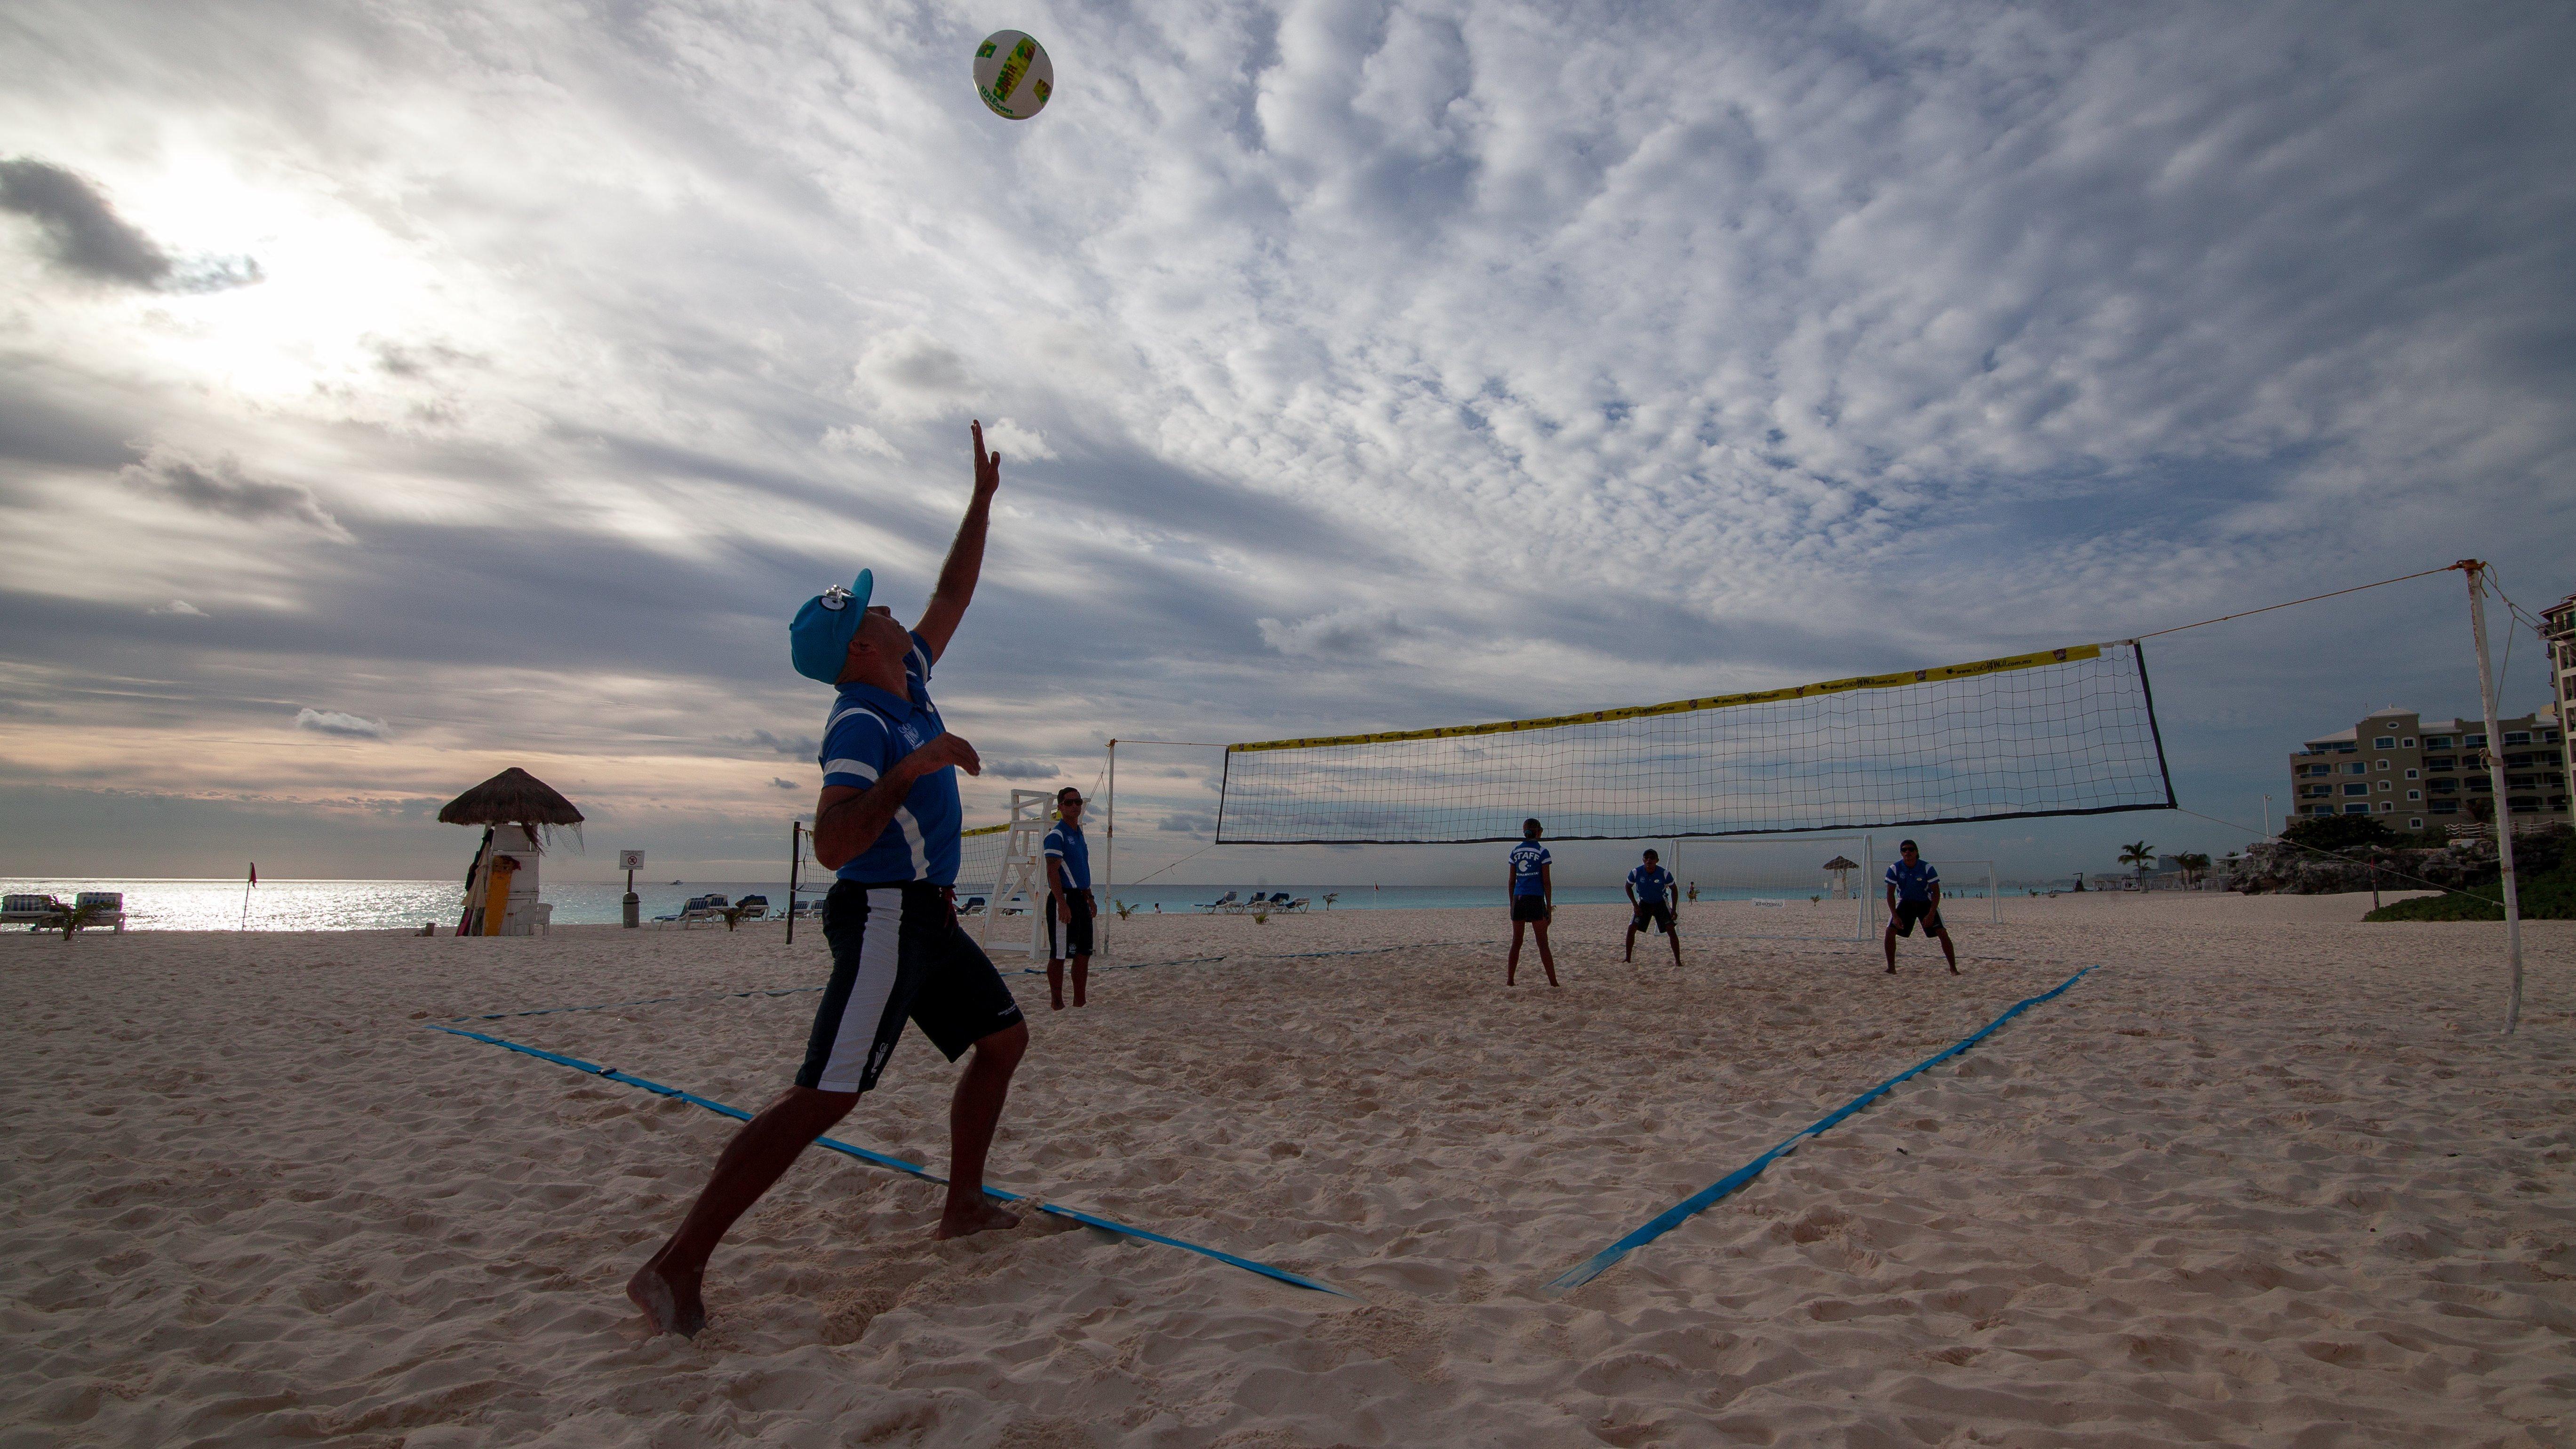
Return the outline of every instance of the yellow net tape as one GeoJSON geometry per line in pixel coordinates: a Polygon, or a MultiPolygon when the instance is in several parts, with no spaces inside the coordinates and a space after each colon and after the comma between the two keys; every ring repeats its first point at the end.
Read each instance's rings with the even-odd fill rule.
{"type": "Polygon", "coordinates": [[[1226,751],[1236,753],[1489,735],[1720,709],[1862,690],[1905,687],[1930,682],[1968,678],[2098,658],[2103,645],[2086,644],[1999,658],[1775,689],[1546,717],[1464,726],[1229,744],[1226,751]]]}

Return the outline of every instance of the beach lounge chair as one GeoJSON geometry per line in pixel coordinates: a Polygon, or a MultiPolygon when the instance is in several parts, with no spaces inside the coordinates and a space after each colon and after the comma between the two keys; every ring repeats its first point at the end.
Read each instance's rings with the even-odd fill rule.
{"type": "Polygon", "coordinates": [[[38,927],[63,909],[61,903],[50,895],[31,893],[10,893],[0,900],[0,924],[23,924],[38,927]]]}
{"type": "Polygon", "coordinates": [[[1195,908],[1205,912],[1212,913],[1227,909],[1236,903],[1238,892],[1230,890],[1214,901],[1207,903],[1199,903],[1195,908]]]}
{"type": "Polygon", "coordinates": [[[1310,903],[1310,898],[1300,897],[1286,903],[1280,909],[1290,912],[1303,912],[1310,903]]]}
{"type": "Polygon", "coordinates": [[[957,908],[960,915],[982,908],[986,902],[986,898],[982,896],[974,896],[965,901],[957,908]]]}
{"type": "Polygon", "coordinates": [[[742,897],[735,905],[742,910],[741,920],[761,920],[767,918],[769,901],[765,895],[752,894],[742,897]]]}
{"type": "Polygon", "coordinates": [[[690,898],[679,915],[678,924],[684,928],[724,921],[722,911],[731,904],[728,897],[720,893],[712,893],[690,898]]]}
{"type": "Polygon", "coordinates": [[[109,926],[120,935],[125,927],[126,919],[122,893],[110,891],[84,891],[78,893],[75,900],[75,909],[93,906],[100,908],[99,913],[91,923],[92,927],[109,926]]]}

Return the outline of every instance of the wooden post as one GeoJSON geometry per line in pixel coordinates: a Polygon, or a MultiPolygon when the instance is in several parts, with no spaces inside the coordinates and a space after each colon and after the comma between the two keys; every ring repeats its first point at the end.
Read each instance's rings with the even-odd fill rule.
{"type": "Polygon", "coordinates": [[[2482,709],[2486,730],[2485,753],[2493,796],[2503,902],[2506,918],[2510,984],[2505,1029],[2509,1035],[2516,1030],[2523,991],[2523,977],[2517,883],[2495,690],[2491,672],[2483,596],[2485,562],[2471,559],[2453,565],[2467,574],[2482,709]]]}
{"type": "Polygon", "coordinates": [[[798,897],[799,867],[801,862],[803,833],[800,820],[791,822],[791,850],[789,866],[786,943],[792,946],[798,897]]]}

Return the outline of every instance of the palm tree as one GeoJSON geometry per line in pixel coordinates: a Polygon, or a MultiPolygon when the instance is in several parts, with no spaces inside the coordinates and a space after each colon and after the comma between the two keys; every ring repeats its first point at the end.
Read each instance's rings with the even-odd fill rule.
{"type": "Polygon", "coordinates": [[[1338,898],[1339,892],[1328,892],[1322,897],[1329,911],[1334,903],[1338,898]]]}
{"type": "Polygon", "coordinates": [[[2177,853],[2170,859],[2181,869],[2186,884],[2196,884],[2210,867],[2212,859],[2204,853],[2177,853]]]}
{"type": "Polygon", "coordinates": [[[62,931],[65,941],[69,942],[77,931],[91,927],[108,914],[110,907],[103,902],[91,901],[68,906],[57,906],[42,927],[47,930],[58,929],[62,931]]]}
{"type": "Polygon", "coordinates": [[[2138,872],[2141,889],[2145,883],[2145,877],[2157,858],[2154,848],[2143,840],[2122,847],[2119,859],[2123,865],[2134,866],[2138,872]]]}

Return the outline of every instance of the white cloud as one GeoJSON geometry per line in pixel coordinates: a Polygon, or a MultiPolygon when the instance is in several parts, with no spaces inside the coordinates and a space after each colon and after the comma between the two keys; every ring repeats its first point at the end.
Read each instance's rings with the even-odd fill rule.
{"type": "Polygon", "coordinates": [[[294,721],[295,729],[336,736],[384,740],[388,733],[388,723],[342,712],[317,710],[306,707],[300,709],[294,721]]]}
{"type": "Polygon", "coordinates": [[[900,459],[901,452],[873,428],[858,424],[848,424],[829,428],[821,438],[822,445],[833,452],[865,454],[891,459],[900,459]]]}
{"type": "Polygon", "coordinates": [[[1023,427],[1010,418],[1005,417],[983,428],[987,448],[1003,455],[1006,469],[1011,460],[1048,460],[1057,458],[1058,454],[1048,443],[1043,433],[1033,428],[1023,427]]]}
{"type": "Polygon", "coordinates": [[[209,617],[204,611],[183,600],[173,599],[165,605],[154,607],[147,612],[158,615],[171,615],[202,618],[209,617]]]}
{"type": "Polygon", "coordinates": [[[1306,658],[1362,658],[1384,653],[1391,646],[1414,633],[1390,611],[1356,606],[1286,622],[1269,617],[1255,621],[1263,642],[1282,655],[1306,658]]]}

